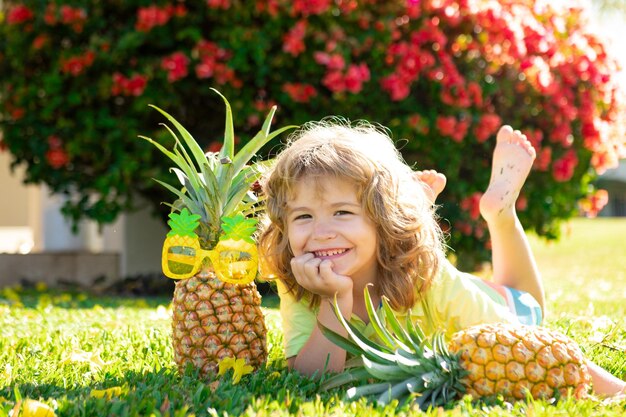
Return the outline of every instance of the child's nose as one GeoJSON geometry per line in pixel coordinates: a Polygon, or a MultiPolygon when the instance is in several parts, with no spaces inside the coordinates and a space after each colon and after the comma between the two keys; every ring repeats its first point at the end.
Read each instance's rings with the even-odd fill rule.
{"type": "Polygon", "coordinates": [[[319,221],[315,223],[313,233],[313,237],[318,240],[327,240],[336,237],[336,233],[334,229],[328,222],[323,221],[319,221]]]}

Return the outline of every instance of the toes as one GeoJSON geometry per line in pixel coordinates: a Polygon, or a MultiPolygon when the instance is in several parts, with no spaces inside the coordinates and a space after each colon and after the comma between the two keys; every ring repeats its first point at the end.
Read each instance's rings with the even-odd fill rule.
{"type": "Polygon", "coordinates": [[[507,125],[503,125],[499,130],[497,136],[497,141],[500,142],[504,141],[505,142],[510,142],[511,138],[513,135],[513,130],[511,126],[507,125]]]}

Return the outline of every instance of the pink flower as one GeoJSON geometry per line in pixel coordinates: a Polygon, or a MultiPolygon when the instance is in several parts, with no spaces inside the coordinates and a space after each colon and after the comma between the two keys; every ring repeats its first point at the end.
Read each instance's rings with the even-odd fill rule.
{"type": "Polygon", "coordinates": [[[34,14],[27,6],[19,4],[13,7],[9,10],[7,17],[7,21],[8,25],[21,24],[28,21],[33,19],[34,14]]]}
{"type": "Polygon", "coordinates": [[[168,72],[168,82],[174,82],[180,80],[188,75],[188,71],[189,59],[184,53],[180,52],[176,52],[165,58],[164,57],[161,63],[161,68],[168,72]]]}

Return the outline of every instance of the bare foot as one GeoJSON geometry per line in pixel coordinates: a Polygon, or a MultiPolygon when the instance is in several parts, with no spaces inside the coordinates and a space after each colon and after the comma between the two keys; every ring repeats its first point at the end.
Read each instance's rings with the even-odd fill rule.
{"type": "Polygon", "coordinates": [[[497,142],[493,154],[491,178],[487,189],[480,201],[480,213],[487,222],[510,218],[515,218],[515,202],[524,183],[529,173],[536,155],[535,149],[523,134],[519,130],[514,131],[509,125],[502,126],[497,135],[497,142]]]}
{"type": "Polygon", "coordinates": [[[416,171],[413,175],[414,179],[420,181],[424,189],[426,195],[429,199],[433,205],[437,197],[444,189],[447,181],[445,175],[434,170],[427,170],[423,171],[416,171]]]}

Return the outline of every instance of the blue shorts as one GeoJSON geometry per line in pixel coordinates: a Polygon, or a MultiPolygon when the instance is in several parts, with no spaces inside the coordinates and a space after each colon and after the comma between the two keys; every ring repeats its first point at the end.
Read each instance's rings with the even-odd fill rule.
{"type": "Polygon", "coordinates": [[[540,306],[536,299],[533,296],[526,292],[494,283],[489,281],[481,280],[486,285],[497,292],[504,300],[509,309],[518,319],[521,324],[528,325],[540,325],[542,321],[542,311],[540,306]]]}

